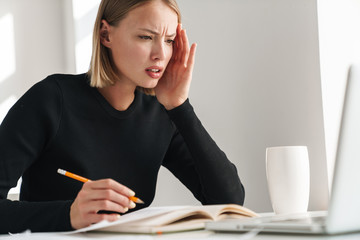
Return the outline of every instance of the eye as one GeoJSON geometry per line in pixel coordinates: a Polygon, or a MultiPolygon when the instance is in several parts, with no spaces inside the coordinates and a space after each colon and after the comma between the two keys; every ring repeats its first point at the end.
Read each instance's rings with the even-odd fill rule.
{"type": "Polygon", "coordinates": [[[166,43],[170,45],[173,45],[175,41],[171,39],[167,40],[166,39],[166,43]]]}
{"type": "Polygon", "coordinates": [[[146,40],[152,40],[151,36],[147,36],[143,35],[145,36],[140,35],[142,36],[137,36],[141,39],[146,40]]]}

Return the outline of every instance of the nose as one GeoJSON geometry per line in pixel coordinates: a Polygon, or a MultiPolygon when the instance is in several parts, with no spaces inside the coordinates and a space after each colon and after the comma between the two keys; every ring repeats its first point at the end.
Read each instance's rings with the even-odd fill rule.
{"type": "Polygon", "coordinates": [[[163,60],[166,58],[166,53],[167,55],[166,49],[165,42],[160,41],[156,43],[153,46],[151,54],[151,59],[156,61],[163,60]]]}

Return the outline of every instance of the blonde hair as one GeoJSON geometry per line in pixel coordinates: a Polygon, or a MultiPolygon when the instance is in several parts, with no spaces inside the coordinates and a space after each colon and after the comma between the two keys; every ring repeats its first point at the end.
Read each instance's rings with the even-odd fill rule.
{"type": "MultiPolygon", "coordinates": [[[[102,88],[108,86],[113,85],[118,78],[116,68],[112,60],[109,49],[101,44],[100,37],[101,22],[104,18],[111,26],[117,26],[119,22],[125,18],[130,11],[138,7],[155,0],[102,0],[99,7],[93,31],[92,54],[89,71],[87,73],[90,79],[90,85],[93,87],[102,88]]],[[[179,8],[175,0],[161,0],[177,13],[178,17],[178,22],[181,23],[181,16],[179,8]]],[[[154,95],[154,89],[137,88],[147,94],[154,95]]]]}

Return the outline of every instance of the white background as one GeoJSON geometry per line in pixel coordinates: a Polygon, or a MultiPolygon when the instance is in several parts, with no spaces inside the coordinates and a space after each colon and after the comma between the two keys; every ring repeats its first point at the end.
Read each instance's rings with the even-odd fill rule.
{"type": "MultiPolygon", "coordinates": [[[[331,176],[347,66],[359,53],[359,32],[358,27],[360,8],[359,0],[221,0],[178,0],[183,16],[183,22],[191,41],[199,43],[190,100],[206,128],[231,160],[235,163],[246,190],[245,206],[257,211],[270,211],[271,207],[267,190],[265,172],[265,148],[269,146],[286,145],[306,145],[309,149],[312,182],[310,209],[326,209],[327,190],[326,179],[331,176]]],[[[91,34],[99,0],[0,0],[0,121],[14,102],[33,84],[50,74],[58,72],[71,73],[84,72],[88,68],[91,49],[91,34]]],[[[157,194],[153,205],[198,204],[187,190],[166,170],[162,168],[160,172],[157,194]]]]}

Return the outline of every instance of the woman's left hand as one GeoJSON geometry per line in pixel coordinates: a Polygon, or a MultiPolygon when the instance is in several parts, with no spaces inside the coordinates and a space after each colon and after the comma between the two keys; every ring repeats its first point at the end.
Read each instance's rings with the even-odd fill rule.
{"type": "Polygon", "coordinates": [[[192,44],[190,49],[186,32],[179,23],[177,30],[177,35],[175,39],[174,48],[171,60],[169,62],[165,72],[155,88],[155,93],[158,100],[168,111],[174,108],[179,106],[185,102],[188,97],[191,82],[192,78],[192,73],[194,65],[195,59],[196,44],[192,44]]]}

